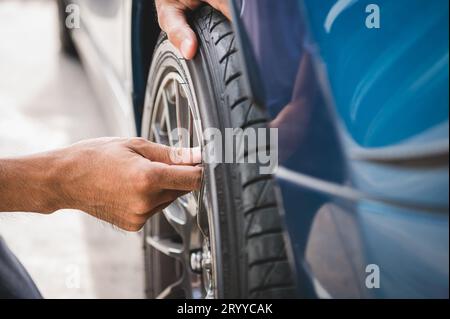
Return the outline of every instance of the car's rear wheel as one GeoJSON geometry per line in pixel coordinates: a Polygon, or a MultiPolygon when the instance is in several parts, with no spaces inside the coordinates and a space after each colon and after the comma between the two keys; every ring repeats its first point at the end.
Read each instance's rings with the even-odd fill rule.
{"type": "MultiPolygon", "coordinates": [[[[144,239],[147,297],[154,298],[290,298],[296,295],[294,280],[288,259],[274,180],[271,175],[260,175],[259,164],[217,164],[205,164],[204,185],[202,191],[184,196],[148,222],[144,229],[144,239]]],[[[142,136],[160,143],[189,147],[204,146],[205,141],[203,133],[206,128],[215,128],[224,133],[226,128],[267,128],[266,112],[252,102],[249,92],[245,92],[234,36],[229,22],[218,12],[208,7],[202,7],[193,17],[193,26],[198,34],[200,45],[199,52],[193,61],[185,61],[162,33],[155,51],[149,76],[143,119],[142,136]],[[188,134],[178,134],[182,130],[171,131],[183,127],[188,134]]],[[[254,151],[246,144],[245,156],[254,151]]]]}

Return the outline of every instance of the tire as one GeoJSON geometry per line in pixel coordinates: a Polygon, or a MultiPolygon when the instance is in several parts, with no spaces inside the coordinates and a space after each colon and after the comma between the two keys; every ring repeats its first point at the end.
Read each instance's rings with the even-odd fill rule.
{"type": "MultiPolygon", "coordinates": [[[[292,269],[288,257],[278,199],[276,183],[271,175],[259,175],[260,164],[205,164],[204,188],[212,207],[208,213],[208,221],[213,263],[215,271],[216,298],[296,298],[296,288],[292,269]]],[[[218,128],[222,133],[227,128],[267,128],[267,118],[265,110],[253,103],[249,92],[245,91],[243,72],[238,58],[235,38],[231,25],[224,16],[210,7],[206,6],[196,11],[192,18],[192,25],[199,38],[199,51],[194,61],[184,61],[169,43],[164,32],[160,37],[154,56],[148,82],[148,88],[159,86],[157,75],[165,58],[169,59],[176,55],[176,63],[181,65],[180,73],[184,81],[195,90],[198,101],[197,110],[203,128],[218,128]]],[[[147,297],[154,298],[163,287],[155,287],[155,278],[161,278],[161,264],[155,254],[155,249],[144,241],[146,274],[147,297]]],[[[152,103],[152,93],[148,93],[145,105],[142,136],[148,138],[152,114],[156,112],[152,103]]],[[[145,237],[152,233],[152,220],[146,226],[144,232],[145,237]]],[[[253,150],[246,149],[244,154],[249,154],[253,150]]]]}
{"type": "Polygon", "coordinates": [[[56,0],[58,13],[59,35],[60,42],[61,48],[61,52],[70,57],[78,58],[78,54],[74,43],[69,30],[65,25],[65,21],[67,16],[65,11],[66,5],[65,0],[56,0]]]}

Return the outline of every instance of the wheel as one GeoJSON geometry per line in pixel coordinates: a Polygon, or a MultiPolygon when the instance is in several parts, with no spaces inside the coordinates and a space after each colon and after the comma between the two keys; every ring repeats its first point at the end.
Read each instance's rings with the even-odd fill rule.
{"type": "Polygon", "coordinates": [[[65,23],[67,15],[65,9],[66,11],[66,4],[64,0],[56,0],[58,12],[59,35],[61,48],[61,51],[65,54],[72,57],[78,57],[77,51],[73,41],[71,37],[70,32],[65,23]]]}
{"type": "MultiPolygon", "coordinates": [[[[210,164],[204,163],[203,191],[190,194],[179,199],[161,213],[151,218],[144,228],[144,241],[147,297],[152,298],[291,298],[296,296],[294,278],[287,255],[277,197],[276,185],[271,175],[259,175],[259,164],[210,164]]],[[[202,7],[194,14],[192,24],[198,35],[200,44],[199,52],[193,61],[185,61],[169,42],[165,34],[160,36],[152,61],[144,110],[142,136],[156,142],[187,147],[205,147],[204,129],[216,128],[222,133],[227,128],[267,128],[266,112],[253,104],[244,85],[231,25],[221,14],[209,7],[202,7]]],[[[252,151],[246,148],[244,154],[248,155],[252,151]]]]}

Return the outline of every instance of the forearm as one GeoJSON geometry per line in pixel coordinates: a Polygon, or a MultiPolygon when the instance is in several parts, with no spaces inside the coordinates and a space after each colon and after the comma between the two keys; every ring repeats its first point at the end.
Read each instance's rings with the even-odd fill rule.
{"type": "MultiPolygon", "coordinates": [[[[31,212],[48,213],[67,208],[81,210],[93,216],[114,224],[122,229],[133,231],[141,229],[149,217],[171,204],[174,200],[190,191],[199,189],[201,184],[202,169],[193,165],[201,162],[201,153],[185,161],[179,161],[174,154],[179,154],[179,150],[150,142],[144,139],[101,138],[79,142],[63,149],[21,158],[0,159],[0,212],[31,212]]],[[[185,150],[187,154],[191,154],[191,150],[185,150]]]]}
{"type": "Polygon", "coordinates": [[[0,212],[10,212],[23,211],[30,212],[49,213],[62,208],[57,193],[59,181],[56,173],[58,158],[57,154],[53,153],[45,153],[36,155],[24,157],[4,159],[0,159],[0,212]]]}

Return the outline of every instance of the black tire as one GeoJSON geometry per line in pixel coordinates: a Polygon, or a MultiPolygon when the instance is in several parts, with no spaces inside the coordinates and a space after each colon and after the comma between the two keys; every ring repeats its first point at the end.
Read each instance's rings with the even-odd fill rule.
{"type": "Polygon", "coordinates": [[[58,13],[59,35],[61,50],[61,52],[69,56],[74,58],[78,58],[78,54],[75,45],[71,36],[70,31],[66,26],[65,23],[67,15],[65,11],[66,5],[65,0],[56,0],[58,13]]]}
{"type": "MultiPolygon", "coordinates": [[[[208,177],[214,176],[217,191],[215,195],[218,206],[218,226],[221,235],[217,242],[220,246],[221,256],[220,260],[222,281],[219,298],[296,298],[296,287],[285,243],[282,219],[280,213],[276,182],[271,175],[259,175],[260,164],[221,164],[214,168],[205,167],[205,171],[209,171],[208,177]]],[[[245,91],[243,73],[237,53],[235,37],[231,25],[223,15],[210,7],[206,6],[199,9],[192,17],[192,26],[198,35],[200,46],[196,58],[188,63],[194,86],[201,91],[200,115],[205,127],[215,127],[224,132],[225,128],[266,128],[268,123],[266,111],[252,102],[250,92],[245,91]]],[[[146,255],[147,291],[152,291],[152,279],[156,275],[151,252],[147,246],[146,255]]],[[[158,46],[167,40],[166,34],[162,34],[158,46]]],[[[154,56],[153,63],[158,63],[158,56],[154,56]]],[[[150,74],[149,85],[153,84],[152,74],[150,74]]],[[[151,292],[147,297],[155,297],[151,292]]],[[[253,152],[247,149],[245,153],[253,152]]]]}

